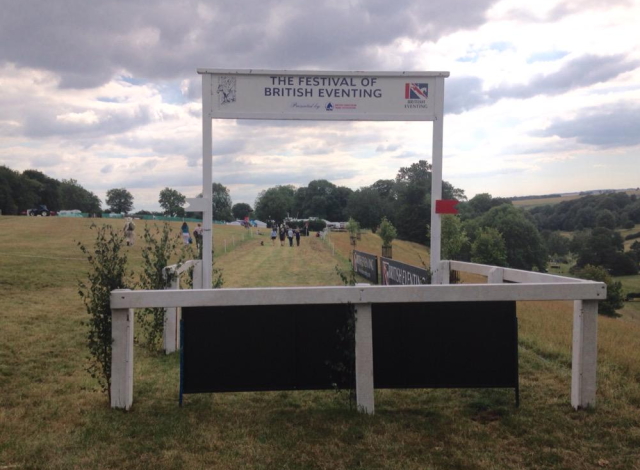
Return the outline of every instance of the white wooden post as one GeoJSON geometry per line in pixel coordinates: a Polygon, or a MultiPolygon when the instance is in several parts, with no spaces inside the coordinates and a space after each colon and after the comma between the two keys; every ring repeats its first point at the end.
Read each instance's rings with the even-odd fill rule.
{"type": "Polygon", "coordinates": [[[436,89],[434,94],[435,100],[434,106],[435,106],[434,112],[435,118],[433,122],[432,159],[432,175],[431,208],[430,245],[430,267],[432,271],[432,284],[436,284],[440,278],[438,272],[440,267],[441,253],[441,216],[435,212],[436,201],[442,198],[442,182],[443,150],[444,86],[444,77],[437,77],[435,80],[436,89]]]}
{"type": "Polygon", "coordinates": [[[356,304],[355,340],[356,370],[356,397],[357,407],[359,411],[369,414],[374,414],[374,394],[373,371],[372,319],[371,304],[356,304]]]}
{"type": "Polygon", "coordinates": [[[579,300],[574,302],[573,333],[571,403],[575,410],[595,406],[596,396],[596,374],[597,352],[597,330],[598,300],[579,300]]]}
{"type": "Polygon", "coordinates": [[[448,260],[440,261],[440,269],[436,272],[439,277],[437,284],[449,285],[450,281],[450,263],[448,260]]]}
{"type": "Polygon", "coordinates": [[[487,283],[492,284],[502,284],[504,279],[504,269],[499,267],[494,267],[489,271],[488,276],[487,283]]]}
{"type": "Polygon", "coordinates": [[[205,200],[205,205],[203,209],[203,251],[202,259],[203,285],[211,287],[212,281],[213,258],[212,251],[213,246],[212,213],[212,117],[211,119],[213,79],[211,74],[202,74],[202,96],[203,104],[202,108],[203,140],[203,197],[205,200]]]}
{"type": "MultiPolygon", "coordinates": [[[[133,309],[112,309],[112,352],[111,375],[111,407],[121,409],[127,410],[131,408],[133,400],[133,362],[134,314],[133,309]]],[[[127,291],[125,290],[118,290],[114,292],[127,291]]]]}
{"type": "MultiPolygon", "coordinates": [[[[178,331],[177,308],[172,307],[170,308],[165,308],[163,335],[163,348],[166,354],[174,353],[178,348],[178,331]]],[[[173,274],[175,276],[171,281],[170,287],[167,289],[174,290],[179,290],[179,275],[176,269],[173,274]]]]}
{"type": "MultiPolygon", "coordinates": [[[[198,260],[194,262],[193,281],[193,289],[201,289],[205,288],[203,282],[203,278],[202,261],[198,260]]],[[[211,286],[206,287],[210,288],[211,286]]]]}

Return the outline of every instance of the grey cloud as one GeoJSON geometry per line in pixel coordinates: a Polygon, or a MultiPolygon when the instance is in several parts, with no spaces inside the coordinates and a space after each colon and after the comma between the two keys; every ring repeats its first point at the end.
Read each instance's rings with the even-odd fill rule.
{"type": "Polygon", "coordinates": [[[46,168],[53,167],[61,163],[63,160],[61,156],[53,154],[47,155],[35,156],[29,159],[31,164],[34,168],[46,168]]]}
{"type": "MultiPolygon", "coordinates": [[[[485,13],[497,0],[455,0],[425,3],[418,0],[348,2],[301,2],[297,0],[251,0],[230,2],[199,2],[195,0],[142,0],[138,1],[104,0],[98,3],[81,0],[34,1],[10,0],[3,3],[3,13],[0,17],[0,61],[56,72],[61,78],[60,86],[74,88],[93,87],[106,82],[125,69],[136,77],[154,79],[196,78],[195,71],[198,66],[308,68],[376,68],[385,65],[377,50],[405,36],[424,41],[435,41],[444,35],[458,30],[478,27],[485,22],[485,13]]],[[[187,97],[194,99],[199,93],[195,84],[187,89],[187,97]]]]}
{"type": "Polygon", "coordinates": [[[399,144],[390,144],[386,145],[380,144],[376,147],[375,151],[379,153],[382,152],[392,152],[397,150],[403,147],[399,144]]]}
{"type": "Polygon", "coordinates": [[[112,164],[108,164],[101,168],[100,172],[104,174],[108,174],[112,172],[113,170],[113,166],[112,164]]]}
{"type": "Polygon", "coordinates": [[[489,103],[489,98],[482,88],[482,81],[476,77],[453,77],[445,81],[445,99],[444,104],[446,113],[459,114],[481,105],[489,103]]]}
{"type": "Polygon", "coordinates": [[[633,0],[573,0],[560,2],[548,11],[543,14],[535,14],[532,10],[525,7],[517,7],[510,10],[507,15],[508,20],[533,23],[549,23],[559,21],[568,16],[588,10],[596,10],[610,9],[617,5],[627,6],[631,4],[633,0]]]}
{"type": "Polygon", "coordinates": [[[556,121],[545,129],[534,134],[534,135],[546,137],[557,136],[564,139],[575,139],[581,143],[605,148],[616,147],[623,147],[640,145],[640,106],[619,103],[601,108],[593,108],[581,113],[578,117],[568,120],[556,121]]]}
{"type": "Polygon", "coordinates": [[[503,98],[529,98],[539,95],[557,95],[578,88],[592,85],[610,80],[625,72],[635,69],[640,63],[636,60],[627,60],[624,55],[601,56],[586,55],[571,60],[556,72],[546,75],[539,75],[535,77],[526,85],[515,85],[493,89],[489,93],[492,98],[496,100],[503,98]]]}
{"type": "Polygon", "coordinates": [[[347,169],[333,170],[329,168],[321,167],[309,167],[302,170],[298,170],[250,172],[236,172],[224,173],[214,179],[218,180],[224,184],[252,184],[262,186],[268,186],[288,184],[293,184],[297,186],[303,185],[307,185],[310,181],[318,179],[326,179],[334,182],[341,179],[350,179],[358,174],[358,170],[347,169]]]}
{"type": "MultiPolygon", "coordinates": [[[[27,114],[24,125],[24,134],[30,137],[65,136],[71,135],[80,136],[99,136],[122,133],[132,129],[146,124],[151,121],[151,112],[147,106],[138,106],[132,113],[128,110],[105,111],[98,114],[96,122],[79,122],[60,120],[54,111],[38,109],[27,114]]],[[[68,112],[75,110],[64,110],[68,112]]]]}
{"type": "Polygon", "coordinates": [[[445,113],[459,114],[479,106],[493,104],[503,98],[526,99],[541,95],[556,95],[611,80],[623,73],[633,70],[639,66],[640,62],[636,60],[629,60],[623,55],[604,56],[586,55],[568,61],[560,70],[546,75],[537,75],[527,84],[501,86],[488,90],[483,90],[482,81],[476,77],[455,77],[445,80],[445,113]]]}

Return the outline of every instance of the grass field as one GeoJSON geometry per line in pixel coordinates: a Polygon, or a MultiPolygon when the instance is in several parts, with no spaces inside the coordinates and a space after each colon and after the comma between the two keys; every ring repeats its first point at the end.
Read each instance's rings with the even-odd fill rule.
{"type": "MultiPolygon", "coordinates": [[[[577,199],[585,196],[574,194],[569,195],[564,195],[559,197],[549,198],[541,198],[521,200],[516,200],[512,201],[513,205],[524,208],[530,208],[547,205],[553,205],[558,203],[577,199]]],[[[631,190],[625,191],[627,194],[632,195],[634,194],[640,196],[640,190],[631,190]]]]}
{"type": "MultiPolygon", "coordinates": [[[[77,292],[77,281],[88,268],[73,240],[92,242],[88,220],[76,219],[0,217],[0,469],[169,469],[173,468],[256,469],[640,469],[640,326],[624,319],[599,318],[598,408],[575,413],[570,406],[572,304],[568,302],[519,303],[521,407],[515,409],[511,390],[438,390],[376,391],[376,415],[364,416],[351,411],[344,396],[334,392],[285,392],[188,395],[184,407],[178,407],[178,356],[158,356],[136,346],[134,405],[129,413],[110,410],[105,396],[96,390],[96,384],[85,371],[85,311],[77,292]]],[[[303,239],[301,248],[271,246],[266,236],[242,241],[243,228],[215,226],[216,266],[223,269],[227,286],[340,284],[334,266],[346,264],[339,237],[333,237],[337,255],[317,239],[303,239]],[[226,255],[219,242],[228,239],[226,255]],[[235,246],[228,241],[237,236],[235,246]]],[[[426,250],[394,241],[394,258],[406,249],[405,261],[419,265],[419,258],[408,259],[413,249],[426,259],[426,250]]],[[[140,243],[131,249],[131,268],[140,267],[140,243]]],[[[370,240],[364,236],[363,251],[370,240]]]]}

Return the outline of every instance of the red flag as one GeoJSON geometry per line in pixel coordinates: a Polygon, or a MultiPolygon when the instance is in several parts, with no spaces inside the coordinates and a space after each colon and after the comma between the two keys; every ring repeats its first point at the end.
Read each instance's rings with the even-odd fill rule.
{"type": "Polygon", "coordinates": [[[458,210],[454,207],[460,202],[458,200],[453,199],[449,200],[436,200],[436,204],[435,209],[436,214],[458,214],[458,210]]]}

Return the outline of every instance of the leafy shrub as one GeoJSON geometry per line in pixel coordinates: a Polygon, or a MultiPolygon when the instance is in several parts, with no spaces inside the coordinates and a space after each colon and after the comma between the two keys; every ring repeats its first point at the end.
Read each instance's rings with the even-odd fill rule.
{"type": "MultiPolygon", "coordinates": [[[[154,234],[148,226],[145,226],[143,235],[144,245],[142,250],[143,270],[140,276],[140,286],[147,290],[162,290],[170,285],[175,274],[165,274],[164,270],[169,264],[171,257],[177,253],[178,241],[177,236],[173,234],[169,224],[164,223],[161,230],[156,224],[154,234]]],[[[161,350],[161,343],[164,327],[164,308],[145,308],[138,316],[145,344],[149,350],[156,351],[161,350]]]]}
{"type": "Polygon", "coordinates": [[[379,235],[383,242],[383,246],[387,247],[391,246],[392,242],[397,236],[397,230],[386,217],[383,217],[379,229],[379,235]]]}
{"type": "Polygon", "coordinates": [[[496,228],[487,227],[481,229],[472,246],[471,251],[471,261],[475,263],[485,264],[499,266],[508,266],[507,261],[507,250],[505,242],[500,232],[496,228]]]}
{"type": "Polygon", "coordinates": [[[624,306],[624,296],[622,288],[622,284],[618,281],[614,281],[604,268],[599,266],[588,265],[575,273],[581,278],[605,283],[607,287],[607,299],[599,302],[598,313],[607,316],[619,316],[616,311],[624,306]]]}
{"type": "Polygon", "coordinates": [[[640,238],[640,232],[635,232],[637,233],[627,234],[629,235],[625,236],[625,240],[630,240],[638,238],[640,238]]]}
{"type": "Polygon", "coordinates": [[[88,326],[87,343],[89,351],[89,363],[87,370],[93,378],[97,380],[103,392],[107,392],[110,398],[112,342],[110,296],[112,290],[129,288],[133,287],[132,272],[127,272],[127,254],[123,251],[124,243],[124,238],[120,230],[114,230],[112,226],[106,225],[99,227],[92,223],[91,228],[96,230],[96,241],[92,249],[79,242],[78,246],[89,262],[88,282],[79,281],[79,294],[84,303],[90,318],[84,324],[88,326]]]}

